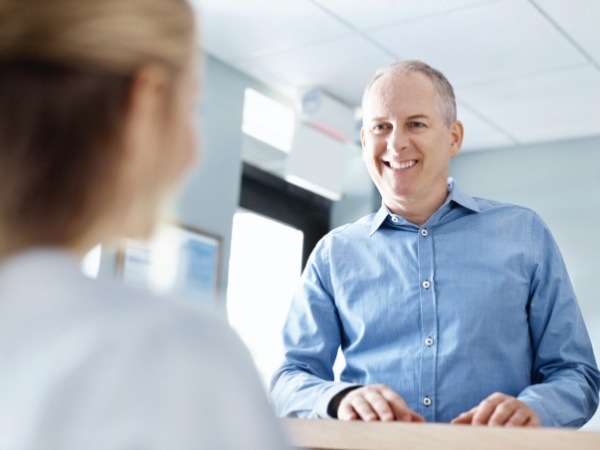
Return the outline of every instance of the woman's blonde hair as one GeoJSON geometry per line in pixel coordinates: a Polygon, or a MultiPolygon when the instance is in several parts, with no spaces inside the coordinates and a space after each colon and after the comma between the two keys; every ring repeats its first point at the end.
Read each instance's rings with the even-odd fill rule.
{"type": "Polygon", "coordinates": [[[141,66],[154,61],[181,69],[188,61],[194,44],[193,39],[194,28],[193,13],[185,0],[0,0],[0,60],[4,61],[14,58],[24,58],[67,66],[77,69],[85,67],[123,75],[131,75],[141,66]]]}
{"type": "Polygon", "coordinates": [[[108,203],[120,160],[121,136],[132,81],[139,70],[148,64],[160,64],[175,76],[189,64],[196,45],[193,12],[185,0],[0,0],[0,253],[32,245],[66,245],[82,235],[108,203]]]}

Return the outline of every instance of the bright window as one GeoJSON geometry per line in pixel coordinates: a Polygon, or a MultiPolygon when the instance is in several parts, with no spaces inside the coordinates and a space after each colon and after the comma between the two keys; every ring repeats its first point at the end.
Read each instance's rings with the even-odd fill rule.
{"type": "Polygon", "coordinates": [[[102,248],[100,244],[98,244],[90,250],[88,252],[84,257],[81,262],[81,269],[84,275],[90,278],[97,278],[99,273],[101,261],[102,252],[102,248]]]}
{"type": "Polygon", "coordinates": [[[248,87],[245,92],[242,131],[247,134],[280,150],[289,153],[291,150],[295,121],[295,113],[293,109],[282,104],[248,87]]]}
{"type": "Polygon", "coordinates": [[[238,333],[249,349],[266,388],[273,373],[281,362],[282,355],[281,332],[293,293],[300,277],[302,260],[303,233],[287,225],[248,211],[240,210],[234,217],[232,243],[229,267],[229,276],[227,296],[227,310],[230,324],[238,333]]]}

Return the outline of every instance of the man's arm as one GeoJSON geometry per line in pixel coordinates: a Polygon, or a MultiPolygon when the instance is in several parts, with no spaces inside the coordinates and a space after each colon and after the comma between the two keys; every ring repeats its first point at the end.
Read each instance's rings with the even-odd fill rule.
{"type": "Polygon", "coordinates": [[[341,341],[340,321],[333,297],[334,293],[331,284],[326,240],[322,240],[317,246],[310,258],[302,277],[301,283],[293,299],[283,331],[284,362],[274,374],[271,384],[271,401],[278,415],[286,417],[321,418],[331,417],[328,413],[329,403],[338,393],[356,385],[348,383],[334,382],[333,366],[341,341]]]}
{"type": "Polygon", "coordinates": [[[597,409],[600,377],[596,364],[591,343],[565,266],[559,250],[549,230],[537,215],[533,215],[530,232],[531,252],[531,285],[528,312],[533,355],[532,384],[521,392],[516,398],[500,393],[493,394],[471,410],[465,412],[455,419],[453,423],[532,426],[567,426],[580,427],[588,421],[597,409]]]}
{"type": "Polygon", "coordinates": [[[547,227],[536,214],[533,220],[531,234],[532,238],[533,270],[529,312],[530,332],[535,356],[532,374],[532,385],[521,392],[518,398],[535,410],[540,418],[542,425],[579,427],[586,423],[597,409],[600,378],[591,343],[563,260],[559,250],[547,227]]]}
{"type": "Polygon", "coordinates": [[[326,243],[322,241],[313,252],[303,275],[302,282],[293,300],[283,333],[284,339],[285,361],[272,378],[271,389],[271,401],[279,416],[311,418],[338,418],[342,420],[398,420],[424,422],[423,418],[407,407],[403,399],[389,387],[381,385],[365,386],[342,382],[335,382],[332,369],[341,341],[341,325],[334,299],[334,290],[331,283],[327,255],[326,243]]]}

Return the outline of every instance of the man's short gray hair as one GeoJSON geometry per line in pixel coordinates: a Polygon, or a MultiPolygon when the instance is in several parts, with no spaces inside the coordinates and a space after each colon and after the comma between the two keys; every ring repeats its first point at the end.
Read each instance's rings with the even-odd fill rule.
{"type": "Polygon", "coordinates": [[[395,62],[377,71],[368,83],[364,91],[362,104],[364,110],[367,96],[374,83],[383,76],[392,75],[403,75],[411,73],[421,73],[428,77],[433,83],[436,90],[438,101],[438,108],[446,126],[449,127],[457,118],[455,94],[452,85],[442,73],[423,62],[418,60],[405,60],[395,62]]]}

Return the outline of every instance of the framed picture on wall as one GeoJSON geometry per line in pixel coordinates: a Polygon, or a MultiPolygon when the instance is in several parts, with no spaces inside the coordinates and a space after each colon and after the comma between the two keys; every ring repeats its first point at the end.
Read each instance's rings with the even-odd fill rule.
{"type": "Polygon", "coordinates": [[[176,223],[170,223],[160,227],[153,239],[146,242],[128,239],[124,240],[120,248],[117,268],[119,277],[126,286],[159,294],[180,293],[203,302],[212,302],[216,297],[219,271],[221,244],[220,237],[196,228],[176,223]]]}

